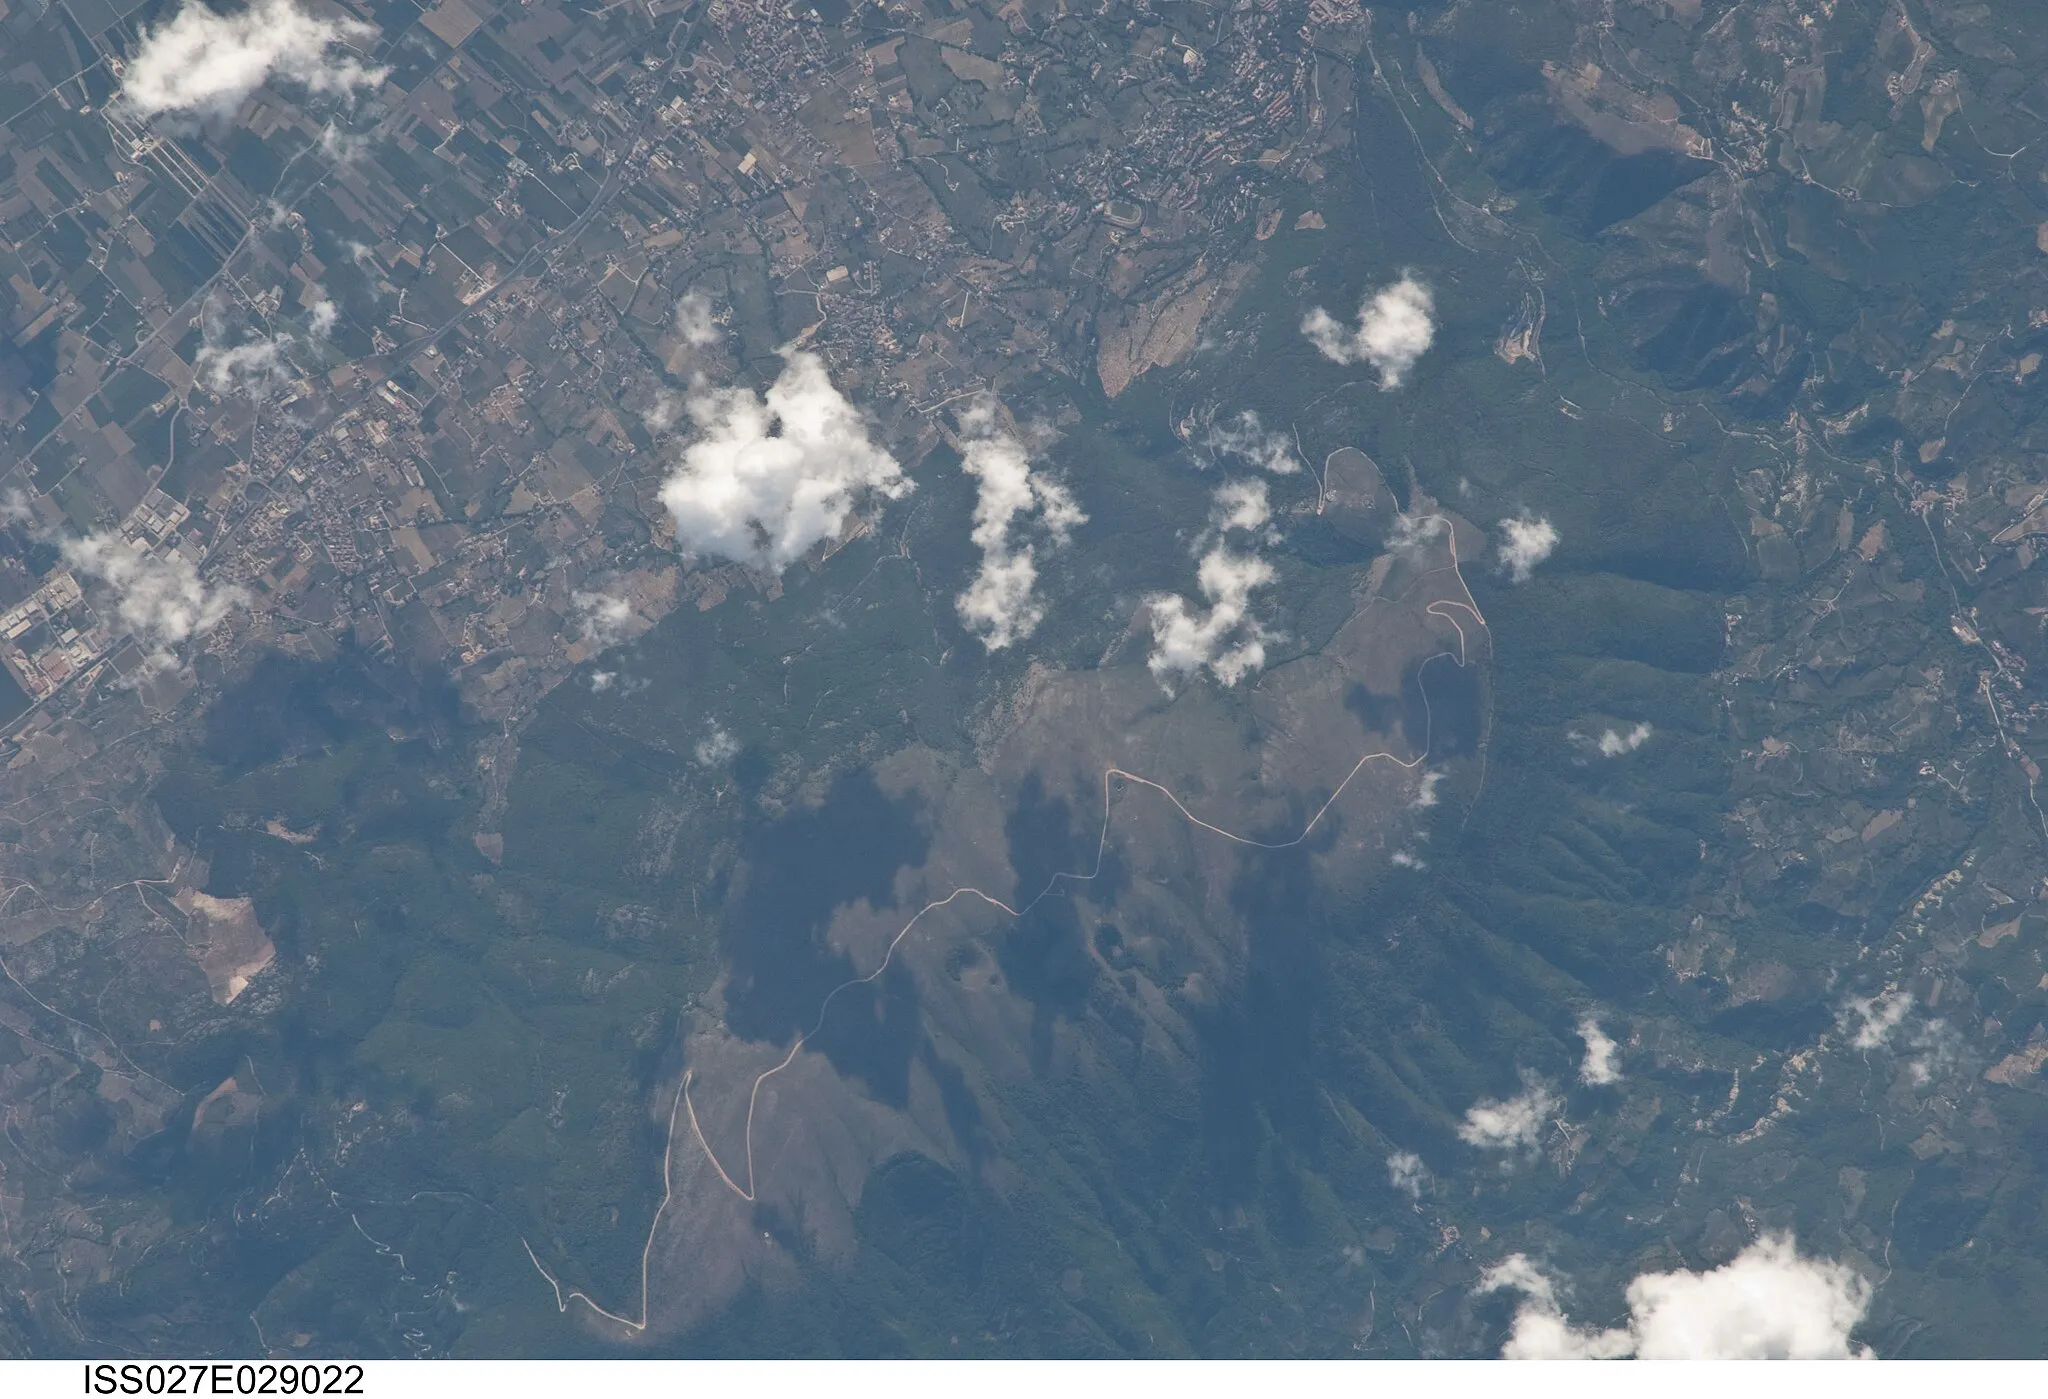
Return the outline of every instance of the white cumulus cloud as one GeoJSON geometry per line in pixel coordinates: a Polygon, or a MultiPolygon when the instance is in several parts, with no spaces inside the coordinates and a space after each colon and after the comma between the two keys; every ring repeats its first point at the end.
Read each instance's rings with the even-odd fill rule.
{"type": "Polygon", "coordinates": [[[1311,309],[1301,322],[1301,331],[1324,357],[1343,365],[1370,362],[1380,373],[1382,389],[1398,388],[1434,340],[1433,298],[1430,289],[1410,274],[1370,295],[1361,307],[1355,327],[1344,325],[1320,306],[1311,309]]]}
{"type": "Polygon", "coordinates": [[[1000,650],[1031,634],[1043,619],[1044,609],[1034,596],[1037,574],[1032,549],[1027,545],[1019,552],[986,553],[969,587],[956,598],[956,609],[964,625],[981,639],[989,651],[1000,650]]]}
{"type": "Polygon", "coordinates": [[[1851,1043],[1855,1049],[1869,1050],[1881,1047],[1904,1022],[1914,1005],[1914,998],[1910,992],[1887,990],[1874,997],[1864,998],[1850,997],[1845,1004],[1840,1020],[1844,1031],[1853,1030],[1851,1043]]]}
{"type": "Polygon", "coordinates": [[[1622,1076],[1618,1063],[1620,1045],[1602,1030],[1594,1016],[1588,1013],[1579,1020],[1577,1032],[1586,1047],[1579,1073],[1581,1083],[1591,1086],[1609,1085],[1619,1081],[1622,1076]]]}
{"type": "Polygon", "coordinates": [[[1391,553],[1418,561],[1426,551],[1430,542],[1440,535],[1448,535],[1450,531],[1449,521],[1441,515],[1398,514],[1389,531],[1386,546],[1391,553]]]}
{"type": "MultiPolygon", "coordinates": [[[[1275,582],[1276,572],[1259,554],[1235,551],[1222,541],[1210,542],[1197,567],[1197,586],[1209,605],[1206,613],[1200,612],[1184,597],[1162,593],[1146,598],[1154,640],[1148,666],[1164,684],[1176,675],[1191,675],[1206,668],[1228,688],[1265,665],[1266,644],[1277,636],[1251,615],[1250,594],[1275,582]]],[[[1265,529],[1271,514],[1266,482],[1256,478],[1244,481],[1227,481],[1214,492],[1211,523],[1221,531],[1265,529]]],[[[1197,549],[1215,538],[1205,532],[1196,542],[1197,549]]]]}
{"type": "Polygon", "coordinates": [[[177,553],[161,557],[142,552],[115,533],[97,533],[60,541],[60,554],[73,571],[98,580],[114,595],[116,616],[146,653],[151,670],[174,666],[174,647],[212,630],[235,608],[246,603],[247,596],[239,587],[206,588],[192,563],[177,553]]]}
{"type": "Polygon", "coordinates": [[[225,395],[238,393],[259,399],[267,396],[288,373],[290,368],[282,353],[287,340],[279,338],[261,338],[231,347],[203,345],[195,357],[193,368],[202,382],[216,394],[225,395]]]}
{"type": "Polygon", "coordinates": [[[1500,525],[1501,541],[1498,547],[1498,558],[1515,583],[1526,582],[1536,567],[1551,555],[1559,541],[1559,533],[1547,518],[1524,515],[1503,520],[1500,525]]]}
{"type": "Polygon", "coordinates": [[[1648,722],[1640,722],[1625,732],[1611,728],[1605,729],[1597,741],[1598,751],[1607,758],[1621,756],[1639,749],[1653,734],[1653,727],[1648,722]]]}
{"type": "Polygon", "coordinates": [[[1001,423],[994,401],[982,398],[961,414],[961,468],[979,482],[972,537],[982,556],[976,575],[955,603],[963,623],[993,652],[1031,635],[1044,617],[1044,607],[1033,594],[1037,578],[1035,545],[1012,543],[1013,528],[1033,515],[1052,548],[1064,546],[1074,528],[1088,519],[1062,484],[1033,469],[1025,445],[1001,423]]]}
{"type": "Polygon", "coordinates": [[[266,398],[297,371],[290,358],[292,348],[312,346],[329,338],[340,313],[331,299],[317,297],[310,307],[307,331],[303,337],[284,330],[234,345],[226,345],[227,331],[225,312],[218,301],[209,300],[201,310],[202,344],[194,358],[193,369],[199,380],[216,395],[240,394],[258,400],[266,398]]]}
{"type": "Polygon", "coordinates": [[[643,421],[650,431],[656,433],[667,433],[675,427],[681,415],[683,405],[681,399],[665,390],[656,391],[652,403],[642,412],[643,421]]]}
{"type": "Polygon", "coordinates": [[[914,488],[893,456],[872,442],[862,414],[834,388],[823,360],[812,352],[788,351],[780,374],[763,396],[743,387],[695,390],[684,404],[699,433],[659,493],[674,521],[680,545],[692,555],[719,557],[778,574],[815,545],[840,534],[864,493],[898,500],[914,488]]]}
{"type": "Polygon", "coordinates": [[[1397,1189],[1418,1200],[1428,1185],[1429,1173],[1422,1159],[1414,1152],[1398,1151],[1387,1157],[1390,1183],[1397,1189]]]}
{"type": "Polygon", "coordinates": [[[1251,479],[1227,482],[1216,490],[1214,497],[1214,519],[1221,529],[1260,530],[1270,521],[1271,513],[1267,483],[1261,479],[1251,479]]]}
{"type": "Polygon", "coordinates": [[[1448,775],[1445,770],[1424,770],[1418,779],[1416,793],[1410,804],[1413,809],[1428,809],[1437,805],[1440,799],[1438,788],[1448,775]]]}
{"type": "Polygon", "coordinates": [[[1301,467],[1293,439],[1287,433],[1266,430],[1256,412],[1247,410],[1233,419],[1209,429],[1205,441],[1207,447],[1218,454],[1236,457],[1276,475],[1292,474],[1301,467]]]}
{"type": "MultiPolygon", "coordinates": [[[[335,122],[331,120],[324,125],[319,140],[320,149],[339,164],[351,164],[361,160],[368,154],[371,143],[369,136],[344,130],[335,122]]],[[[357,243],[351,246],[360,247],[364,245],[357,243]]],[[[386,70],[378,70],[380,75],[386,70]]]]}
{"type": "Polygon", "coordinates": [[[187,0],[172,19],[144,32],[136,51],[125,67],[120,101],[143,118],[171,112],[191,116],[231,117],[257,88],[276,76],[316,93],[346,95],[381,84],[390,70],[365,64],[344,46],[349,42],[375,39],[376,27],[352,18],[321,18],[291,0],[257,0],[237,13],[222,15],[195,0],[187,0]]]}
{"type": "Polygon", "coordinates": [[[1573,1327],[1563,1313],[1556,1284],[1525,1256],[1517,1253],[1482,1274],[1478,1291],[1520,1291],[1524,1299],[1501,1353],[1504,1359],[1690,1359],[1694,1360],[1874,1358],[1870,1350],[1851,1343],[1850,1334],[1868,1310],[1871,1286],[1848,1266],[1833,1261],[1800,1257],[1790,1235],[1768,1235],[1719,1268],[1699,1273],[1684,1270],[1638,1275],[1626,1290],[1630,1314],[1625,1325],[1601,1330],[1573,1327]]]}
{"type": "Polygon", "coordinates": [[[689,345],[695,348],[705,348],[717,342],[721,337],[720,329],[715,319],[713,306],[709,298],[701,292],[691,291],[680,298],[675,309],[674,322],[678,335],[689,345]]]}
{"type": "Polygon", "coordinates": [[[627,638],[634,629],[635,615],[628,600],[599,591],[576,590],[572,593],[571,602],[578,622],[580,639],[593,650],[608,648],[627,638]]]}
{"type": "Polygon", "coordinates": [[[1560,1101],[1548,1085],[1525,1071],[1523,1092],[1505,1100],[1483,1100],[1469,1108],[1458,1130],[1459,1139],[1477,1147],[1500,1150],[1536,1147],[1543,1130],[1560,1108],[1560,1101]]]}
{"type": "Polygon", "coordinates": [[[693,755],[699,764],[706,767],[720,767],[737,757],[741,749],[739,741],[730,733],[713,721],[706,736],[695,745],[693,755]]]}
{"type": "Polygon", "coordinates": [[[1915,1083],[1924,1086],[1937,1076],[1945,1074],[1956,1066],[1964,1052],[1964,1042],[1961,1035],[1942,1018],[1931,1018],[1913,1032],[1910,1043],[1917,1053],[1909,1065],[1909,1071],[1915,1083]]]}
{"type": "Polygon", "coordinates": [[[1198,567],[1197,584],[1210,605],[1206,613],[1197,612],[1182,596],[1161,593],[1148,599],[1154,643],[1148,666],[1162,680],[1208,668],[1223,685],[1232,686],[1264,665],[1267,632],[1250,614],[1250,597],[1253,591],[1271,584],[1276,576],[1271,566],[1255,554],[1239,554],[1218,543],[1203,556],[1198,567]]]}

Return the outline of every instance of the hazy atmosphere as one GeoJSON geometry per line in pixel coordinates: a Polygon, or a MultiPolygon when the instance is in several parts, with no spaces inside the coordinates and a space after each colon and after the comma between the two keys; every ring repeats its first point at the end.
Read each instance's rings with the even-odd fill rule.
{"type": "Polygon", "coordinates": [[[2031,447],[2048,341],[2048,30],[2027,9],[1918,0],[1359,5],[1355,0],[827,0],[793,9],[744,1],[0,0],[0,1358],[1071,1357],[1644,1359],[2041,1357],[2048,1342],[2048,851],[2031,668],[2048,664],[2048,441],[2031,447]]]}

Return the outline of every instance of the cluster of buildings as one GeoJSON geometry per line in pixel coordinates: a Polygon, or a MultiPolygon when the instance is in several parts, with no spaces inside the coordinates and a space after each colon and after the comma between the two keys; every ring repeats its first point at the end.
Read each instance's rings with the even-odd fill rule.
{"type": "MultiPolygon", "coordinates": [[[[397,648],[454,673],[482,709],[513,712],[565,675],[580,638],[570,599],[600,582],[631,594],[645,616],[730,583],[681,576],[655,496],[692,377],[755,382],[791,340],[822,352],[847,395],[872,410],[909,456],[936,439],[930,416],[1020,364],[1093,378],[1099,324],[1178,297],[1243,251],[1284,182],[1313,184],[1344,126],[1331,120],[1351,77],[1339,53],[1365,26],[1356,6],[1320,3],[1309,29],[1289,30],[1276,0],[1232,13],[1136,5],[1121,27],[1030,0],[896,0],[880,6],[696,3],[604,8],[440,0],[414,28],[371,47],[390,71],[376,97],[352,109],[275,83],[218,126],[144,124],[121,112],[108,65],[90,69],[18,10],[0,21],[0,94],[44,94],[0,132],[0,483],[25,495],[46,531],[112,532],[198,562],[210,586],[241,586],[255,603],[224,626],[240,645],[397,648]],[[716,344],[678,331],[676,304],[693,292],[714,308],[716,344]]],[[[8,668],[41,701],[118,638],[67,625],[50,578],[0,568],[0,607],[35,622],[8,637],[8,668]]],[[[92,37],[104,54],[131,53],[140,36],[120,21],[92,37]]],[[[1112,393],[1146,364],[1121,361],[1101,379],[1112,393]]]]}
{"type": "Polygon", "coordinates": [[[84,601],[84,594],[71,574],[60,567],[33,593],[0,615],[0,660],[26,695],[35,700],[42,700],[94,659],[106,639],[84,601]]]}

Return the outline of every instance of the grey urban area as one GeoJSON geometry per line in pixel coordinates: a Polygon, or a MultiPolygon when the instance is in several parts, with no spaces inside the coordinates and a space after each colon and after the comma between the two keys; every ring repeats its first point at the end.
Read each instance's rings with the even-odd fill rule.
{"type": "MultiPolygon", "coordinates": [[[[736,307],[744,313],[727,354],[745,364],[772,355],[793,299],[810,311],[792,342],[828,356],[843,388],[898,434],[929,446],[936,409],[973,391],[1017,355],[1119,391],[1136,373],[1187,354],[1244,241],[1273,233],[1281,201],[1217,184],[1244,160],[1313,182],[1351,88],[1352,67],[1285,34],[1279,5],[1247,11],[1224,50],[1197,53],[1163,24],[1030,26],[1019,5],[999,14],[941,1],[889,11],[882,39],[788,12],[656,5],[597,11],[452,1],[425,11],[364,12],[383,27],[389,64],[360,73],[381,109],[375,123],[309,111],[283,92],[197,94],[182,131],[113,102],[138,29],[116,11],[14,5],[5,22],[19,60],[5,72],[9,353],[6,412],[38,520],[121,539],[178,578],[245,588],[262,602],[216,628],[210,594],[195,591],[121,651],[133,628],[84,606],[69,574],[9,580],[6,662],[51,725],[100,686],[140,667],[161,628],[202,630],[214,656],[259,646],[321,656],[344,638],[444,665],[483,714],[516,717],[581,659],[577,595],[588,576],[620,574],[610,626],[635,629],[731,585],[715,568],[680,579],[658,507],[662,400],[736,307]]],[[[1318,0],[1310,20],[1355,49],[1361,10],[1318,0]]]]}

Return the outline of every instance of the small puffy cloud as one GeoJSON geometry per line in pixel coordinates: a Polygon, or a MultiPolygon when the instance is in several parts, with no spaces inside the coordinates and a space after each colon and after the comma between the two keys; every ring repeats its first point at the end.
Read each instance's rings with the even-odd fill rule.
{"type": "Polygon", "coordinates": [[[1585,1044],[1585,1052],[1579,1072],[1580,1082],[1590,1086],[1608,1085],[1619,1081],[1622,1076],[1617,1062],[1620,1046],[1602,1030],[1594,1016],[1589,1013],[1580,1019],[1576,1031],[1585,1044]]]}
{"type": "MultiPolygon", "coordinates": [[[[1250,594],[1276,581],[1275,569],[1256,553],[1240,553],[1217,541],[1202,554],[1197,573],[1198,586],[1210,605],[1206,614],[1197,613],[1184,597],[1159,593],[1146,598],[1155,643],[1147,665],[1164,684],[1176,675],[1189,675],[1206,668],[1225,686],[1232,686],[1265,664],[1265,643],[1276,638],[1250,612],[1250,594]]],[[[1271,518],[1266,482],[1258,479],[1226,482],[1216,490],[1212,503],[1212,522],[1221,530],[1263,530],[1271,518]]]]}
{"type": "Polygon", "coordinates": [[[1923,1086],[1954,1069],[1964,1057],[1964,1039],[1942,1018],[1927,1018],[1902,1037],[1899,1032],[1905,1027],[1917,1002],[1910,992],[1889,988],[1873,997],[1849,997],[1837,1015],[1837,1030],[1850,1036],[1851,1047],[1865,1052],[1885,1047],[1902,1038],[1908,1058],[1906,1068],[1915,1085],[1923,1086]]]}
{"type": "Polygon", "coordinates": [[[166,669],[175,664],[174,647],[212,630],[235,608],[246,603],[246,594],[238,587],[206,588],[192,563],[177,553],[160,557],[139,550],[117,534],[99,533],[60,541],[60,555],[73,571],[96,579],[114,595],[116,617],[146,652],[151,669],[166,669]]]}
{"type": "Polygon", "coordinates": [[[209,301],[201,311],[202,344],[194,358],[193,370],[200,381],[216,395],[238,394],[257,400],[265,399],[297,371],[290,358],[292,348],[316,345],[327,340],[338,320],[338,307],[323,295],[312,302],[304,338],[285,330],[235,345],[226,345],[227,329],[225,316],[218,301],[209,301]]]}
{"type": "Polygon", "coordinates": [[[643,422],[652,433],[667,433],[675,427],[681,417],[683,405],[682,400],[672,393],[663,390],[657,391],[651,404],[642,412],[643,422]]]}
{"type": "Polygon", "coordinates": [[[266,398],[287,375],[290,367],[283,355],[285,341],[279,338],[262,338],[231,347],[204,345],[196,354],[193,367],[198,378],[213,392],[220,395],[241,394],[257,399],[266,398]]]}
{"type": "Polygon", "coordinates": [[[276,77],[317,93],[347,96],[382,83],[389,68],[367,66],[344,46],[349,42],[375,39],[376,27],[355,19],[316,17],[293,0],[258,0],[237,13],[222,15],[195,0],[187,0],[171,20],[145,31],[122,76],[121,103],[144,118],[166,113],[215,118],[230,118],[256,89],[276,77]]]}
{"type": "Polygon", "coordinates": [[[863,494],[899,499],[914,489],[894,457],[871,441],[868,426],[858,410],[833,387],[823,360],[813,352],[788,351],[780,374],[763,396],[743,387],[696,390],[684,404],[699,433],[659,492],[675,523],[679,543],[691,555],[719,557],[778,574],[815,545],[840,534],[863,494]]]}
{"type": "Polygon", "coordinates": [[[599,591],[576,590],[572,593],[571,602],[578,623],[580,639],[594,651],[608,648],[627,638],[634,629],[635,616],[628,600],[599,591]]]}
{"type": "Polygon", "coordinates": [[[1910,992],[1887,990],[1872,998],[1849,997],[1838,1020],[1844,1032],[1852,1032],[1851,1044],[1854,1048],[1865,1051],[1882,1047],[1904,1021],[1913,1008],[1914,999],[1910,992]]]}
{"type": "Polygon", "coordinates": [[[1158,594],[1148,599],[1154,643],[1148,666],[1162,681],[1208,668],[1224,686],[1232,686],[1264,665],[1267,632],[1250,614],[1250,597],[1253,591],[1271,584],[1277,576],[1271,566],[1255,554],[1239,554],[1218,543],[1205,554],[1198,567],[1197,584],[1210,605],[1206,614],[1198,613],[1180,595],[1158,594]]]}
{"type": "Polygon", "coordinates": [[[1525,1072],[1523,1076],[1524,1089],[1520,1094],[1505,1100],[1483,1100],[1469,1108],[1457,1132],[1461,1140],[1484,1149],[1505,1150],[1536,1147],[1545,1126],[1551,1121],[1561,1105],[1555,1093],[1542,1080],[1525,1072]]]}
{"type": "Polygon", "coordinates": [[[694,746],[693,756],[699,764],[706,767],[720,767],[730,762],[739,754],[741,746],[737,739],[714,721],[710,724],[708,734],[694,746]]]}
{"type": "Polygon", "coordinates": [[[1422,1159],[1416,1153],[1403,1151],[1394,1153],[1387,1158],[1390,1182],[1394,1188],[1418,1200],[1428,1185],[1429,1173],[1422,1159]]]}
{"type": "Polygon", "coordinates": [[[1447,772],[1443,770],[1424,770],[1418,780],[1416,793],[1410,804],[1412,809],[1428,809],[1437,805],[1440,799],[1437,789],[1447,776],[1447,772]]]}
{"type": "Polygon", "coordinates": [[[606,693],[614,686],[618,678],[617,672],[607,671],[594,671],[589,678],[589,687],[593,693],[606,693]]]}
{"type": "Polygon", "coordinates": [[[1500,524],[1501,541],[1498,547],[1499,560],[1515,583],[1526,582],[1536,567],[1551,555],[1560,540],[1558,532],[1548,519],[1525,515],[1504,520],[1500,524]]]}
{"type": "Polygon", "coordinates": [[[1407,276],[1369,296],[1361,307],[1355,327],[1342,324],[1320,306],[1313,308],[1301,322],[1301,331],[1324,357],[1343,365],[1370,362],[1380,373],[1382,389],[1398,388],[1434,340],[1433,296],[1427,287],[1411,275],[1407,276]]]}
{"type": "Polygon", "coordinates": [[[1403,849],[1392,852],[1389,859],[1395,867],[1419,871],[1427,868],[1427,864],[1421,857],[1410,851],[1403,849]]]}
{"type": "Polygon", "coordinates": [[[1963,1057],[1964,1043],[1961,1035],[1942,1018],[1931,1018],[1915,1030],[1909,1043],[1916,1052],[1909,1065],[1909,1072],[1915,1084],[1923,1086],[1954,1068],[1963,1057]]]}
{"type": "Polygon", "coordinates": [[[1287,434],[1266,429],[1255,412],[1248,410],[1223,424],[1211,426],[1204,444],[1218,454],[1236,457],[1276,475],[1290,474],[1301,468],[1293,439],[1287,434]]]}
{"type": "Polygon", "coordinates": [[[983,398],[961,415],[961,469],[978,480],[978,494],[971,537],[983,556],[975,576],[955,604],[963,623],[993,652],[1029,636],[1044,618],[1044,607],[1033,595],[1037,576],[1035,545],[1012,543],[1013,529],[1033,516],[1052,548],[1064,546],[1074,528],[1087,519],[1064,486],[1032,468],[1026,446],[1001,424],[994,401],[983,398]]]}
{"type": "MultiPolygon", "coordinates": [[[[1553,1358],[1567,1358],[1566,1351],[1577,1334],[1571,1331],[1562,1318],[1557,1283],[1524,1254],[1517,1252],[1484,1270],[1474,1290],[1475,1296],[1504,1291],[1518,1292],[1526,1299],[1503,1351],[1503,1359],[1534,1358],[1530,1353],[1538,1351],[1553,1358]]],[[[1580,1351],[1568,1358],[1609,1358],[1580,1351]]]]}
{"type": "Polygon", "coordinates": [[[1524,1299],[1502,1350],[1503,1359],[1688,1359],[1697,1360],[1874,1358],[1868,1347],[1853,1346],[1849,1335],[1867,1312],[1872,1288],[1860,1275],[1841,1263],[1800,1257],[1790,1235],[1768,1235],[1719,1268],[1699,1273],[1682,1270],[1637,1276],[1626,1291],[1630,1314],[1624,1326],[1600,1330],[1573,1327],[1563,1314],[1556,1284],[1522,1254],[1512,1255],[1481,1275],[1478,1291],[1519,1291],[1524,1299]]]}
{"type": "Polygon", "coordinates": [[[986,554],[969,586],[956,599],[956,609],[965,627],[978,636],[989,651],[1000,650],[1031,634],[1043,619],[1044,607],[1034,596],[1037,573],[1032,550],[1028,546],[1016,553],[986,554]]]}
{"type": "Polygon", "coordinates": [[[675,309],[674,322],[677,333],[692,348],[706,348],[718,342],[722,335],[710,300],[703,292],[691,291],[680,298],[675,309]]]}
{"type": "Polygon", "coordinates": [[[1448,535],[1450,528],[1449,521],[1441,515],[1398,514],[1389,530],[1386,546],[1391,553],[1418,560],[1426,551],[1431,541],[1442,535],[1448,535]]]}
{"type": "MultiPolygon", "coordinates": [[[[371,142],[368,136],[343,130],[336,122],[329,121],[324,126],[319,139],[320,150],[339,164],[349,164],[363,159],[368,153],[371,142]]],[[[357,248],[364,245],[352,244],[357,248]]]]}
{"type": "Polygon", "coordinates": [[[1214,519],[1221,529],[1261,530],[1270,521],[1271,514],[1267,484],[1263,479],[1252,479],[1227,482],[1216,491],[1214,497],[1214,519]]]}
{"type": "Polygon", "coordinates": [[[1598,750],[1605,757],[1618,757],[1639,749],[1653,734],[1653,727],[1645,721],[1635,725],[1625,732],[1611,728],[1605,729],[1596,742],[1598,750]]]}

